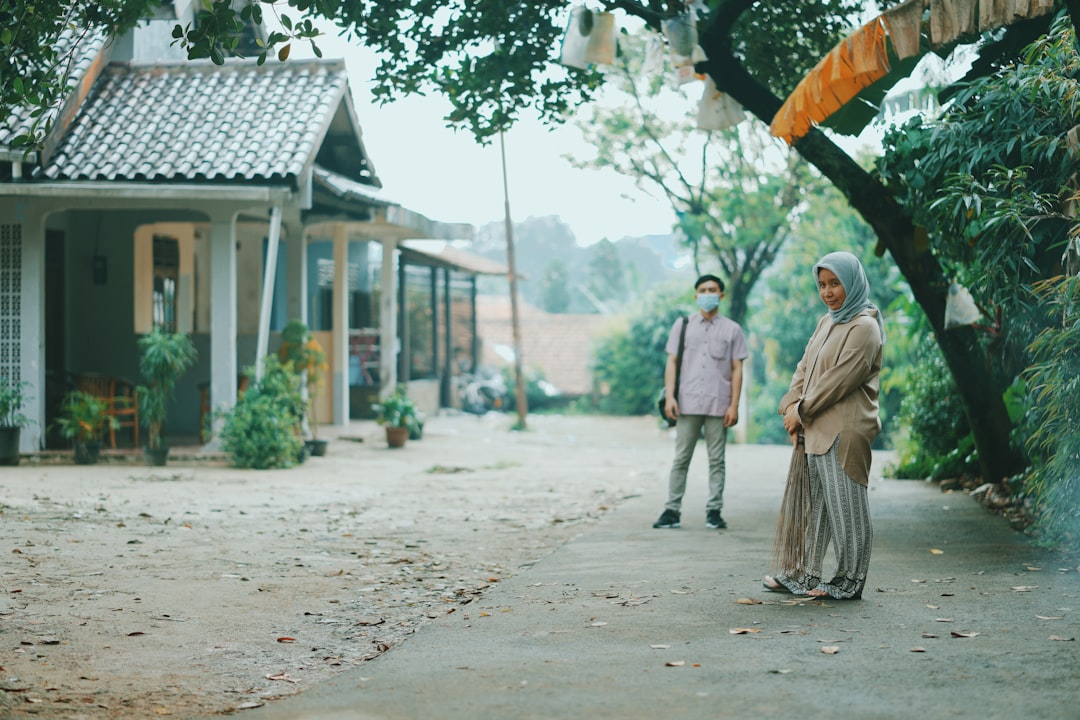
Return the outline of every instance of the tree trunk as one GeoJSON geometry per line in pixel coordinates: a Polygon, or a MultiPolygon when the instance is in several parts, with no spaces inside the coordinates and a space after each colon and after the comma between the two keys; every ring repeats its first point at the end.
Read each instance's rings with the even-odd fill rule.
{"type": "MultiPolygon", "coordinates": [[[[853,207],[873,229],[878,239],[877,253],[882,254],[888,249],[911,288],[915,299],[927,315],[945,360],[958,387],[979,454],[980,468],[984,481],[994,482],[1022,470],[1023,460],[1010,445],[1011,426],[1002,396],[1003,388],[998,387],[990,370],[990,365],[971,328],[944,330],[944,311],[948,284],[936,257],[929,251],[919,251],[915,248],[913,223],[907,212],[897,204],[888,189],[856,163],[820,131],[814,129],[794,145],[795,149],[837,187],[853,207]]],[[[704,66],[721,90],[728,93],[763,122],[769,123],[781,104],[779,99],[754,79],[727,49],[727,38],[707,33],[702,37],[709,60],[704,66]]]]}

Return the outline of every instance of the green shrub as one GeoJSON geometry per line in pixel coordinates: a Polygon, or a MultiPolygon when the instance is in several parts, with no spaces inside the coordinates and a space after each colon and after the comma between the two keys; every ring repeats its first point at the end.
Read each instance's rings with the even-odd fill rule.
{"type": "Polygon", "coordinates": [[[1041,298],[1047,302],[1048,314],[1057,315],[1057,323],[1041,332],[1030,347],[1034,362],[1025,374],[1028,391],[1027,410],[1021,430],[1027,437],[1026,448],[1032,461],[1023,479],[1023,490],[1031,502],[1036,516],[1034,531],[1042,544],[1064,544],[1074,549],[1080,545],[1080,436],[1080,424],[1080,276],[1043,283],[1038,289],[1041,298]]]}
{"type": "MultiPolygon", "coordinates": [[[[530,413],[553,409],[565,406],[566,400],[552,384],[548,382],[545,375],[542,371],[530,368],[525,370],[525,387],[527,408],[530,413]]],[[[507,389],[502,401],[502,410],[509,412],[516,412],[516,379],[514,369],[510,367],[504,367],[501,372],[504,384],[507,389]]]]}
{"type": "Polygon", "coordinates": [[[908,387],[899,411],[898,424],[905,429],[905,436],[898,442],[899,460],[893,473],[900,478],[926,478],[939,479],[978,472],[978,460],[974,447],[974,442],[958,390],[941,353],[932,336],[927,334],[920,341],[914,365],[908,375],[908,387]]]}
{"type": "Polygon", "coordinates": [[[234,408],[225,414],[221,435],[224,450],[232,455],[233,464],[237,467],[254,469],[287,468],[296,464],[303,445],[301,426],[305,405],[301,392],[301,380],[289,363],[283,364],[271,355],[264,358],[264,377],[247,390],[234,408]]]}
{"type": "Polygon", "coordinates": [[[664,371],[667,359],[665,348],[671,329],[679,317],[695,311],[691,303],[692,290],[687,290],[688,283],[681,283],[657,293],[651,293],[632,310],[627,326],[610,333],[599,341],[593,356],[593,374],[594,390],[592,408],[598,412],[615,415],[655,415],[657,394],[664,384],[664,371]]]}

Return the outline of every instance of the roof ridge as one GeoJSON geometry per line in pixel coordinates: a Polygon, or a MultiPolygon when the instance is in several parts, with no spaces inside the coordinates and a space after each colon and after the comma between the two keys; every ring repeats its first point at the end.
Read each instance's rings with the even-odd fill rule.
{"type": "Polygon", "coordinates": [[[196,70],[202,72],[233,72],[255,68],[268,72],[284,71],[296,66],[307,67],[323,66],[344,72],[346,68],[344,58],[317,58],[291,59],[281,62],[259,64],[257,58],[230,58],[220,66],[207,59],[189,59],[138,61],[115,61],[110,63],[110,67],[126,68],[129,72],[155,68],[180,68],[196,70]]]}

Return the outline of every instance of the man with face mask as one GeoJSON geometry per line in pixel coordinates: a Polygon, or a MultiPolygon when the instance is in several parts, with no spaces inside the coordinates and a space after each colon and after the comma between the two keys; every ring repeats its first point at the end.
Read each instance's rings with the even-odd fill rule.
{"type": "Polygon", "coordinates": [[[677,419],[675,457],[670,471],[668,500],[659,519],[653,524],[653,528],[677,528],[681,526],[681,504],[685,492],[687,473],[697,442],[703,431],[709,458],[709,495],[706,505],[706,528],[721,529],[728,527],[721,514],[726,473],[725,457],[727,429],[737,424],[739,398],[741,394],[743,361],[748,355],[743,331],[738,324],[719,314],[719,303],[724,295],[724,284],[716,275],[705,274],[695,282],[695,299],[700,312],[690,316],[686,326],[682,363],[680,368],[678,397],[675,396],[676,365],[682,318],[673,326],[665,349],[668,355],[665,371],[665,412],[670,419],[677,419]]]}

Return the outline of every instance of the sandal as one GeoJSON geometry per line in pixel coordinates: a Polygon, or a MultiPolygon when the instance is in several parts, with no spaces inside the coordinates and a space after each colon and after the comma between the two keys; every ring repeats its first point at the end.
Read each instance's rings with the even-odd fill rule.
{"type": "Polygon", "coordinates": [[[762,584],[765,589],[771,592],[783,593],[788,594],[793,594],[789,588],[772,576],[765,575],[762,584]]]}

